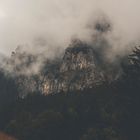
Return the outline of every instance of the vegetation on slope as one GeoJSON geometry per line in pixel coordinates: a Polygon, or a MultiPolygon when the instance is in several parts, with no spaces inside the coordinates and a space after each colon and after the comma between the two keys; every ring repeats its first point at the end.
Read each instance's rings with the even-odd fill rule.
{"type": "MultiPolygon", "coordinates": [[[[139,110],[140,102],[140,51],[138,47],[128,59],[128,64],[123,64],[123,68],[124,72],[123,76],[118,80],[111,83],[105,83],[98,87],[90,89],[86,89],[83,91],[75,91],[67,93],[61,93],[53,95],[44,96],[39,93],[29,94],[26,98],[22,99],[16,99],[14,95],[17,95],[15,88],[10,90],[14,83],[9,81],[10,79],[5,79],[7,84],[6,88],[9,90],[1,90],[1,101],[4,96],[2,94],[7,94],[8,96],[2,100],[6,101],[0,105],[0,129],[14,136],[20,140],[86,140],[133,140],[131,139],[139,140],[140,138],[139,132],[140,128],[140,108],[139,110]],[[11,100],[5,100],[9,98],[11,100]],[[13,95],[12,97],[8,95],[13,95]]],[[[4,87],[0,87],[2,89],[4,87]]]]}

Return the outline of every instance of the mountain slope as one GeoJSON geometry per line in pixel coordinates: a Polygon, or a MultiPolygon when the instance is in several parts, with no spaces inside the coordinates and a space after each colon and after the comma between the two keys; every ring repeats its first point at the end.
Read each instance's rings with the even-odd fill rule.
{"type": "Polygon", "coordinates": [[[44,64],[40,71],[36,73],[33,72],[35,67],[38,62],[38,57],[40,56],[35,56],[30,54],[26,54],[26,52],[21,52],[19,51],[12,54],[12,57],[9,63],[10,63],[10,68],[12,67],[16,81],[19,91],[21,97],[23,97],[30,93],[39,92],[45,95],[57,93],[62,92],[60,91],[66,92],[76,90],[82,90],[88,88],[92,88],[96,86],[101,85],[104,81],[109,82],[113,81],[119,74],[119,70],[115,68],[115,67],[114,63],[113,65],[101,59],[99,60],[99,52],[93,47],[84,42],[81,41],[77,39],[72,41],[72,42],[65,51],[62,58],[61,57],[52,59],[48,59],[43,62],[44,64]]]}
{"type": "Polygon", "coordinates": [[[75,40],[65,51],[64,55],[61,61],[56,68],[55,71],[53,70],[45,75],[45,80],[44,78],[43,86],[42,90],[44,94],[46,94],[58,92],[63,91],[65,92],[73,90],[82,90],[86,88],[92,87],[101,83],[103,79],[101,73],[96,65],[96,59],[94,55],[94,49],[90,46],[84,43],[79,40],[75,40]]]}

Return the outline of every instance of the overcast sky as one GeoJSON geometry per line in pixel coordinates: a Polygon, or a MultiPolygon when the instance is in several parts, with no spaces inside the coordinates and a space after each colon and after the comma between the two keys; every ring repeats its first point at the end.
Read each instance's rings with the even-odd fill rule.
{"type": "MultiPolygon", "coordinates": [[[[38,49],[38,45],[40,40],[45,42],[43,46],[47,48],[54,46],[63,47],[67,45],[67,44],[73,36],[78,36],[81,38],[88,38],[91,33],[86,25],[90,22],[94,22],[98,16],[103,13],[110,19],[113,24],[113,29],[114,40],[118,40],[118,44],[121,44],[119,48],[114,49],[120,49],[128,43],[134,41],[138,41],[140,37],[140,0],[0,0],[0,52],[5,53],[9,55],[11,51],[12,51],[19,45],[27,45],[34,47],[34,50],[38,49]]],[[[127,49],[126,47],[122,49],[127,49]]]]}

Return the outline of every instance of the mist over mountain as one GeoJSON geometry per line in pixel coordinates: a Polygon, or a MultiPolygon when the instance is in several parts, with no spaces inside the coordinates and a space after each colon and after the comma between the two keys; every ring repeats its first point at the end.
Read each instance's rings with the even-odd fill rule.
{"type": "Polygon", "coordinates": [[[132,140],[134,137],[136,140],[140,138],[139,133],[139,129],[140,117],[139,119],[140,110],[139,112],[140,98],[139,94],[140,88],[140,48],[136,47],[130,55],[123,59],[122,58],[116,63],[106,63],[107,68],[103,67],[104,61],[98,60],[96,56],[96,50],[94,50],[92,46],[78,39],[72,41],[68,48],[65,51],[63,56],[56,59],[47,59],[39,73],[35,74],[29,74],[21,73],[21,68],[24,70],[29,67],[36,61],[35,57],[22,52],[13,52],[10,61],[12,60],[15,73],[1,70],[0,73],[0,124],[0,130],[3,132],[1,136],[7,138],[7,136],[13,137],[19,140],[26,140],[28,139],[33,140],[48,139],[57,140],[58,138],[64,140],[66,139],[71,140],[88,140],[92,139],[109,140],[115,139],[120,140],[132,140]],[[17,58],[22,60],[21,63],[14,65],[14,57],[16,61],[17,58]],[[120,73],[118,68],[121,68],[121,75],[120,73]],[[118,67],[118,66],[122,62],[124,63],[118,67]],[[113,65],[117,63],[117,66],[113,65]]]}
{"type": "MultiPolygon", "coordinates": [[[[127,55],[127,53],[122,55],[122,54],[112,54],[113,45],[111,43],[108,39],[108,35],[112,32],[113,28],[112,24],[110,22],[106,17],[102,17],[101,19],[97,20],[94,24],[90,24],[86,27],[90,29],[95,31],[91,34],[92,40],[88,41],[86,40],[82,40],[76,37],[72,39],[68,46],[63,49],[57,51],[55,47],[53,51],[55,55],[48,56],[46,51],[42,51],[42,48],[39,52],[34,52],[24,48],[24,46],[18,46],[15,51],[11,52],[11,57],[3,59],[1,67],[5,74],[9,76],[14,78],[18,88],[20,95],[18,96],[22,97],[26,96],[28,93],[39,92],[46,95],[55,93],[72,91],[77,90],[83,90],[88,88],[92,88],[98,85],[100,85],[104,82],[110,83],[119,78],[123,74],[121,64],[123,60],[127,55]]],[[[44,40],[39,39],[37,43],[45,45],[44,40]]]]}
{"type": "MultiPolygon", "coordinates": [[[[1,37],[0,41],[1,51],[7,55],[8,55],[19,45],[24,46],[23,49],[31,53],[45,52],[44,56],[50,57],[54,57],[59,48],[61,53],[70,43],[72,38],[78,38],[83,41],[91,42],[97,38],[97,36],[105,29],[100,29],[99,34],[94,27],[97,22],[106,22],[111,25],[110,31],[104,35],[112,46],[110,57],[111,60],[114,56],[120,54],[125,54],[130,49],[129,44],[133,43],[137,44],[139,41],[139,25],[140,21],[137,17],[139,12],[139,0],[131,0],[117,1],[115,2],[112,0],[105,2],[94,0],[83,1],[77,0],[56,0],[48,1],[44,0],[36,1],[31,0],[27,1],[17,0],[13,0],[11,3],[7,0],[0,0],[0,23],[1,37]]],[[[100,28],[98,25],[95,27],[100,28]]]]}
{"type": "MultiPolygon", "coordinates": [[[[111,61],[106,58],[108,57],[104,54],[110,49],[107,41],[103,38],[99,43],[95,42],[95,44],[89,44],[78,39],[73,39],[70,44],[62,55],[62,56],[58,55],[53,58],[44,58],[40,55],[34,55],[22,50],[22,49],[18,48],[13,52],[10,58],[5,60],[5,66],[3,66],[4,73],[14,79],[20,93],[19,97],[24,97],[31,93],[39,92],[45,95],[51,94],[55,94],[61,92],[65,92],[79,90],[81,91],[88,88],[92,88],[103,84],[104,82],[109,83],[113,82],[119,78],[120,78],[123,73],[121,65],[122,61],[123,63],[124,56],[118,56],[118,58],[111,61]],[[108,49],[105,48],[108,47],[108,49]]],[[[95,26],[102,34],[108,30],[108,25],[101,25],[98,23],[97,27],[95,26]]]]}
{"type": "Polygon", "coordinates": [[[17,0],[0,0],[0,92],[0,140],[8,139],[27,140],[134,140],[140,140],[139,130],[140,130],[140,63],[140,20],[139,16],[140,10],[140,0],[120,0],[116,1],[112,0],[105,1],[99,0],[17,0]]]}

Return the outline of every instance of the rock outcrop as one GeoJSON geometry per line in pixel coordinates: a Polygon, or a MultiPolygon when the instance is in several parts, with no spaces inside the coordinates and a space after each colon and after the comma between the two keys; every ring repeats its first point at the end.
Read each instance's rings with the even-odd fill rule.
{"type": "Polygon", "coordinates": [[[62,60],[61,61],[57,67],[56,71],[48,72],[45,76],[42,88],[42,92],[45,94],[55,93],[58,92],[62,91],[65,92],[75,90],[82,90],[86,88],[88,88],[101,84],[103,78],[100,72],[96,66],[96,59],[94,55],[94,51],[93,48],[84,43],[79,40],[75,40],[66,50],[62,60]]]}
{"type": "MultiPolygon", "coordinates": [[[[32,56],[20,53],[19,54],[13,53],[12,60],[12,65],[15,64],[15,67],[13,67],[17,74],[15,79],[18,85],[20,96],[20,97],[24,98],[27,94],[37,92],[39,92],[45,95],[58,93],[61,92],[66,92],[76,90],[82,90],[88,88],[92,88],[95,86],[100,85],[106,80],[110,81],[114,79],[112,70],[111,68],[108,75],[106,71],[106,70],[101,68],[102,63],[98,60],[99,58],[97,57],[98,53],[94,50],[94,48],[87,44],[79,40],[74,40],[65,51],[62,58],[58,58],[51,60],[46,60],[45,64],[42,68],[38,73],[32,74],[29,73],[25,74],[27,69],[31,70],[33,65],[34,66],[37,62],[35,61],[39,60],[34,56],[32,56]],[[17,60],[22,60],[17,66],[17,60]]],[[[116,71],[115,78],[118,73],[116,71]]],[[[108,64],[103,63],[106,65],[108,64]]]]}

